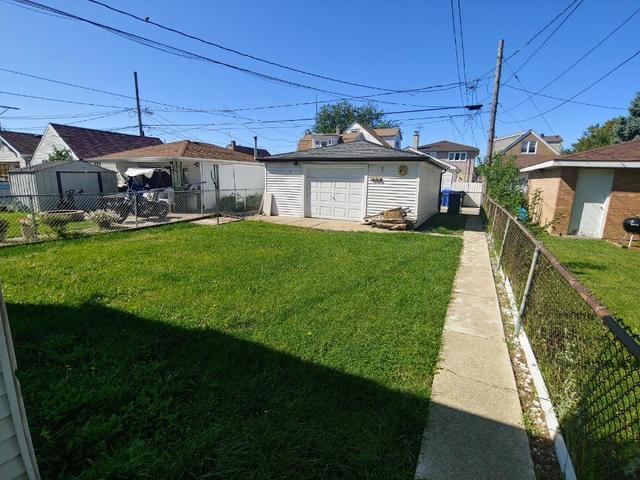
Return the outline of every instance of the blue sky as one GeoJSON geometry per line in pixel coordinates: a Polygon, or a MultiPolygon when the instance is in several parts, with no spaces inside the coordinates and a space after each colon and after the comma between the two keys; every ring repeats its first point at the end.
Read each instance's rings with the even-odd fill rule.
{"type": "MultiPolygon", "coordinates": [[[[388,2],[384,1],[321,2],[165,0],[103,0],[110,5],[240,51],[315,73],[387,89],[398,90],[458,82],[450,5],[448,0],[388,2]]],[[[142,99],[198,109],[233,109],[316,101],[316,91],[268,81],[218,65],[173,56],[130,41],[89,25],[23,8],[9,1],[0,2],[3,48],[0,67],[127,95],[133,95],[133,70],[139,71],[142,99]]],[[[144,123],[163,126],[147,128],[147,134],[170,140],[188,138],[226,145],[231,138],[248,145],[256,133],[261,146],[278,153],[295,149],[296,140],[312,121],[277,123],[273,120],[312,118],[316,105],[219,113],[178,112],[155,104],[145,103],[144,123]]],[[[97,128],[122,129],[136,124],[132,100],[45,82],[0,71],[0,91],[98,104],[103,106],[66,104],[0,93],[0,104],[21,107],[0,116],[2,128],[40,132],[49,121],[97,128]]],[[[505,56],[511,54],[573,1],[461,1],[467,79],[471,81],[494,68],[498,38],[505,39],[505,56]]],[[[521,84],[515,78],[506,83],[513,87],[537,90],[591,48],[640,6],[636,0],[583,1],[569,18],[518,73],[521,84]]],[[[131,19],[84,0],[40,1],[44,4],[221,61],[317,88],[352,96],[377,94],[378,90],[346,85],[291,72],[190,40],[131,19]]],[[[496,131],[499,136],[532,128],[541,133],[562,135],[568,147],[590,123],[602,122],[626,111],[567,103],[542,117],[516,122],[539,114],[529,100],[506,113],[529,95],[508,87],[502,87],[496,131]]],[[[568,99],[635,52],[640,44],[640,13],[582,62],[542,93],[568,99]]],[[[390,115],[403,127],[404,145],[410,144],[413,130],[421,131],[421,143],[445,139],[476,145],[484,152],[488,114],[446,118],[429,117],[460,114],[462,109],[390,115]]],[[[625,108],[639,89],[640,55],[575,100],[625,108]]],[[[396,94],[376,97],[401,104],[378,104],[389,112],[435,106],[461,106],[461,92],[456,87],[446,91],[396,94]]],[[[530,56],[562,18],[533,42],[510,59],[503,69],[503,82],[530,56]]],[[[487,110],[493,78],[486,76],[469,92],[471,104],[485,100],[487,110]]],[[[542,113],[562,102],[538,96],[533,99],[542,113]]],[[[319,102],[336,98],[318,91],[319,102]]]]}

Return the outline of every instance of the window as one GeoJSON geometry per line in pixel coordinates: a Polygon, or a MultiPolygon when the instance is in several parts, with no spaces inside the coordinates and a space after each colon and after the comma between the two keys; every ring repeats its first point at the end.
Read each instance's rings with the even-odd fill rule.
{"type": "Polygon", "coordinates": [[[459,161],[466,160],[467,156],[467,152],[449,152],[448,155],[448,160],[453,161],[459,161]]]}
{"type": "Polygon", "coordinates": [[[521,144],[521,153],[526,154],[534,154],[536,153],[537,145],[537,141],[523,141],[521,144]]]}
{"type": "Polygon", "coordinates": [[[316,147],[324,147],[332,145],[332,143],[333,143],[331,139],[327,140],[315,140],[314,145],[316,147]]]}

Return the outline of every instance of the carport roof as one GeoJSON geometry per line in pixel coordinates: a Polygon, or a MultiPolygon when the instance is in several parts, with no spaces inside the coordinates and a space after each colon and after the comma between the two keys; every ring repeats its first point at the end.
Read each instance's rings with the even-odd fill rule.
{"type": "Polygon", "coordinates": [[[344,160],[358,161],[373,160],[412,160],[434,162],[427,156],[392,148],[388,146],[383,146],[364,140],[356,140],[351,142],[293,152],[274,155],[266,157],[258,157],[259,161],[266,162],[289,161],[321,161],[344,160]]]}

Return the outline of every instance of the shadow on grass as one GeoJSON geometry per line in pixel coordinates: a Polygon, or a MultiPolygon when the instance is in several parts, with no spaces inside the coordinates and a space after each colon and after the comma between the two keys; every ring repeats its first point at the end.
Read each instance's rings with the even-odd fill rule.
{"type": "MultiPolygon", "coordinates": [[[[449,215],[448,213],[435,213],[429,220],[419,227],[418,231],[451,235],[462,235],[465,229],[467,220],[477,216],[468,214],[449,215]]],[[[471,225],[469,230],[476,231],[482,231],[483,229],[481,225],[471,225]]]]}
{"type": "MultiPolygon", "coordinates": [[[[427,398],[400,391],[210,329],[185,329],[167,322],[149,320],[93,302],[76,306],[7,304],[14,335],[20,378],[39,465],[44,478],[114,478],[337,479],[348,478],[413,479],[428,408],[427,398]]],[[[465,432],[465,439],[447,447],[439,437],[431,439],[442,454],[427,461],[432,469],[444,465],[453,470],[498,468],[510,454],[508,441],[497,455],[488,455],[476,446],[509,437],[511,427],[440,405],[454,431],[465,432]]]]}

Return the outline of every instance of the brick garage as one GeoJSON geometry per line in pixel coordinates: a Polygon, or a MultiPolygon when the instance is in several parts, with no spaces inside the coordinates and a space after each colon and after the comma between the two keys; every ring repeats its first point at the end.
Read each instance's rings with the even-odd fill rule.
{"type": "Polygon", "coordinates": [[[546,227],[552,233],[565,235],[570,234],[578,234],[619,241],[625,234],[621,221],[630,216],[640,216],[640,139],[632,141],[577,153],[559,156],[547,161],[521,169],[529,175],[528,186],[529,201],[535,204],[533,215],[536,222],[546,227]]]}

